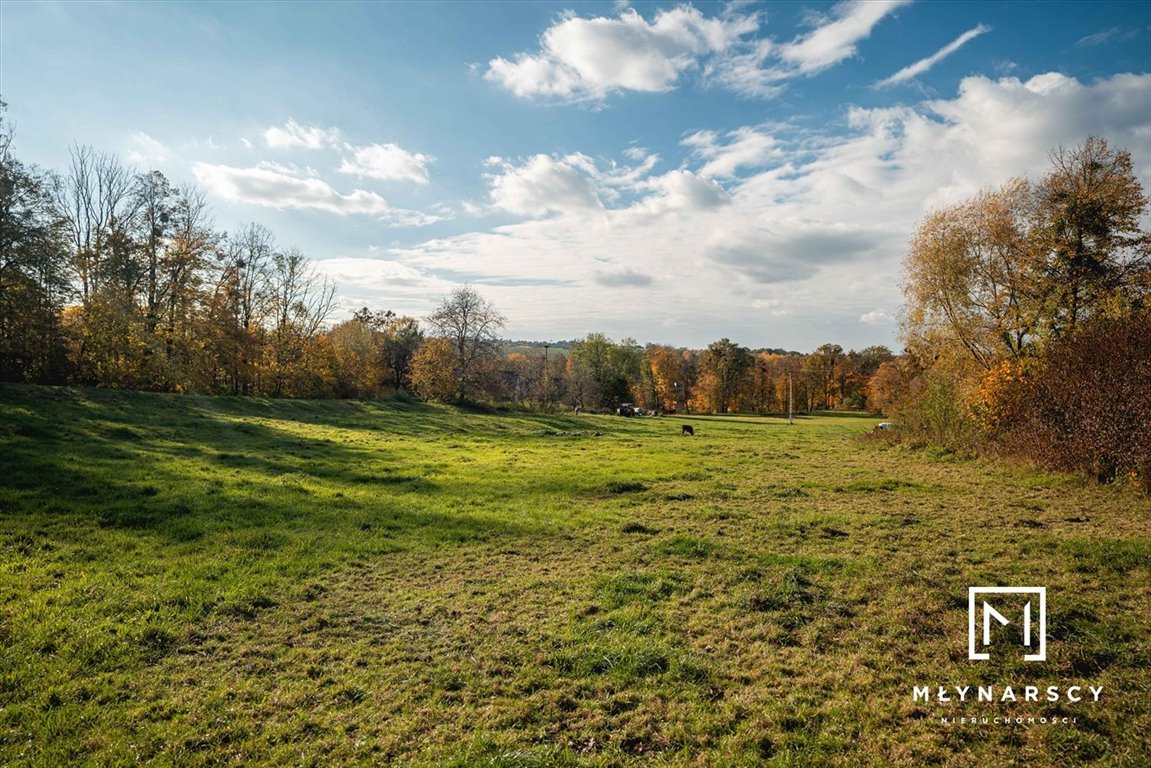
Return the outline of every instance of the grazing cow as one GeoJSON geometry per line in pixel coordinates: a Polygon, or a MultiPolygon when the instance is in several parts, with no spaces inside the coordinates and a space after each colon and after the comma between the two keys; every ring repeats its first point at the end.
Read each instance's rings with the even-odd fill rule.
{"type": "Polygon", "coordinates": [[[692,426],[685,424],[681,426],[681,435],[687,435],[694,436],[694,430],[692,426]]]}

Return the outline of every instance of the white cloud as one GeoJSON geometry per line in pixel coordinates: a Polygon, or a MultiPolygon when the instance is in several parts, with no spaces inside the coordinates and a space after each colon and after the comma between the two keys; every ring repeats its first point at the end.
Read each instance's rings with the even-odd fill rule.
{"type": "Polygon", "coordinates": [[[885,311],[881,309],[876,309],[860,315],[859,320],[862,323],[872,325],[882,325],[890,323],[892,319],[890,315],[885,311]]]}
{"type": "Polygon", "coordinates": [[[413,153],[393,143],[387,143],[353,147],[353,160],[344,159],[338,171],[342,173],[383,180],[406,180],[425,185],[429,179],[427,166],[434,158],[420,153],[413,153]]]}
{"type": "Polygon", "coordinates": [[[263,134],[265,142],[269,147],[276,149],[283,149],[302,148],[315,150],[339,145],[342,141],[342,132],[336,128],[324,128],[313,125],[300,125],[293,119],[289,119],[283,127],[270,127],[263,134]]]}
{"type": "Polygon", "coordinates": [[[142,131],[137,131],[129,137],[131,148],[127,154],[127,159],[132,163],[139,165],[150,165],[163,162],[169,159],[171,155],[170,151],[164,144],[142,131]]]}
{"type": "Polygon", "coordinates": [[[757,299],[752,301],[750,305],[752,308],[766,312],[768,315],[777,317],[789,314],[793,311],[789,308],[784,300],[774,299],[757,299]]]}
{"type": "Polygon", "coordinates": [[[649,178],[643,182],[642,189],[649,191],[650,195],[639,202],[633,209],[655,212],[680,211],[678,212],[705,211],[721,207],[729,201],[728,195],[720,185],[711,179],[703,178],[687,170],[674,170],[662,175],[649,178]]]}
{"type": "Polygon", "coordinates": [[[925,73],[941,61],[957,51],[969,41],[991,30],[989,26],[980,24],[965,32],[953,41],[930,56],[919,60],[883,80],[876,83],[876,87],[885,87],[904,82],[925,73]]]}
{"type": "Polygon", "coordinates": [[[769,39],[759,39],[736,46],[724,56],[717,57],[707,65],[708,79],[743,96],[764,99],[775,97],[785,89],[787,81],[798,77],[814,76],[856,55],[858,44],[869,36],[876,25],[893,12],[912,0],[846,0],[832,7],[830,17],[812,13],[814,29],[785,43],[778,43],[769,39]]]}
{"type": "Polygon", "coordinates": [[[789,79],[817,74],[855,55],[859,44],[881,20],[911,0],[847,0],[833,7],[829,17],[816,16],[813,30],[782,44],[758,35],[763,14],[738,12],[744,4],[730,2],[718,16],[708,17],[689,4],[656,12],[649,21],[632,8],[624,8],[617,17],[582,18],[568,11],[542,33],[538,52],[516,54],[510,58],[498,57],[490,61],[484,77],[525,98],[548,98],[567,102],[602,101],[610,94],[629,91],[655,93],[673,90],[689,72],[698,71],[700,82],[717,85],[749,98],[767,99],[781,93],[789,79]]]}
{"type": "Polygon", "coordinates": [[[1125,41],[1130,40],[1138,36],[1141,30],[1137,28],[1112,27],[1105,30],[1088,35],[1081,38],[1076,42],[1076,46],[1080,47],[1101,45],[1113,41],[1125,41]]]}
{"type": "Polygon", "coordinates": [[[658,155],[646,155],[636,166],[612,161],[599,164],[583,153],[572,153],[564,156],[535,155],[518,164],[502,158],[489,158],[488,164],[499,167],[499,172],[487,175],[492,208],[530,218],[540,218],[554,214],[573,216],[599,215],[610,207],[619,208],[623,202],[636,213],[659,214],[671,211],[704,210],[715,208],[726,203],[729,197],[718,183],[681,168],[657,176],[651,173],[658,160],[658,155]]]}
{"type": "Polygon", "coordinates": [[[684,138],[681,143],[692,148],[694,155],[706,161],[698,172],[700,176],[726,178],[734,177],[740,168],[752,168],[762,166],[768,159],[781,157],[782,153],[773,137],[754,128],[744,127],[726,134],[723,143],[714,131],[698,131],[684,138]]]}
{"type": "Polygon", "coordinates": [[[823,20],[813,31],[779,47],[778,55],[786,64],[795,68],[800,74],[807,75],[818,73],[855,55],[858,43],[870,36],[873,28],[885,17],[900,7],[908,4],[911,0],[847,0],[832,7],[831,18],[823,20]]]}
{"type": "MultiPolygon", "coordinates": [[[[492,195],[522,215],[548,216],[387,250],[388,257],[436,280],[477,274],[487,294],[511,317],[510,334],[569,336],[597,327],[613,335],[659,341],[668,331],[660,323],[669,316],[683,323],[671,341],[701,345],[726,335],[744,344],[812,348],[828,340],[855,346],[895,342],[892,309],[902,302],[898,287],[908,238],[928,208],[961,200],[1019,174],[1039,177],[1048,169],[1050,147],[1074,145],[1093,133],[1132,150],[1135,168],[1145,188],[1151,187],[1151,75],[1120,75],[1090,83],[1050,72],[1027,80],[967,77],[952,96],[900,107],[849,110],[843,136],[776,126],[771,131],[786,155],[764,166],[734,165],[743,175],[727,179],[727,189],[685,169],[633,175],[634,168],[576,154],[493,161],[496,177],[506,184],[492,195]],[[606,291],[603,284],[647,278],[642,304],[620,300],[620,290],[606,291]],[[610,187],[611,174],[632,176],[621,187],[610,187]]],[[[684,151],[733,144],[727,133],[701,134],[684,151]]]]}
{"type": "Polygon", "coordinates": [[[294,163],[289,163],[264,160],[258,163],[257,168],[292,176],[317,175],[314,173],[308,173],[308,170],[302,168],[294,163]]]}
{"type": "Polygon", "coordinates": [[[729,3],[720,16],[708,17],[689,4],[656,12],[649,22],[632,8],[623,8],[617,17],[582,18],[569,11],[542,33],[538,52],[491,59],[484,77],[523,98],[540,97],[572,102],[604,100],[609,94],[627,91],[657,93],[675,89],[687,73],[698,69],[702,82],[717,85],[747,97],[765,99],[780,94],[789,78],[815,75],[857,54],[857,47],[883,18],[912,0],[846,0],[833,7],[829,17],[817,17],[814,29],[783,44],[758,36],[762,14],[738,12],[741,3],[729,3]]]}
{"type": "Polygon", "coordinates": [[[708,63],[705,68],[706,79],[745,97],[760,99],[769,99],[781,93],[786,87],[782,81],[792,75],[786,69],[765,66],[770,59],[779,49],[773,41],[764,39],[749,43],[745,50],[734,51],[725,56],[719,57],[708,63]]]}
{"type": "Polygon", "coordinates": [[[697,66],[701,57],[725,51],[759,27],[754,16],[707,17],[694,7],[683,5],[671,9],[658,11],[649,22],[633,9],[624,9],[617,18],[598,17],[586,19],[568,13],[542,33],[539,53],[519,53],[510,60],[500,57],[491,60],[485,77],[522,97],[553,97],[565,100],[598,100],[615,91],[662,92],[674,89],[683,73],[697,66]]]}
{"type": "Polygon", "coordinates": [[[316,210],[342,215],[367,215],[374,216],[397,226],[420,226],[440,220],[442,216],[433,215],[393,208],[379,195],[373,192],[357,189],[347,194],[341,194],[323,180],[316,178],[303,178],[284,172],[289,169],[263,166],[241,168],[199,162],[193,165],[193,175],[205,188],[223,199],[273,208],[316,210]]]}
{"type": "Polygon", "coordinates": [[[594,166],[586,156],[575,155],[559,158],[539,154],[530,158],[520,166],[494,158],[488,159],[503,165],[500,173],[489,176],[491,202],[494,207],[513,214],[530,217],[540,217],[555,213],[575,213],[602,210],[602,204],[598,196],[595,182],[589,173],[589,164],[594,173],[594,166]]]}

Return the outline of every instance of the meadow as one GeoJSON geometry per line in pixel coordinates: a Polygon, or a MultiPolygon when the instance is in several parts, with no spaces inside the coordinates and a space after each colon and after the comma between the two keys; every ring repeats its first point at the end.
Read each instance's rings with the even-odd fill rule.
{"type": "Polygon", "coordinates": [[[797,419],[689,416],[649,418],[475,412],[414,402],[278,401],[1,385],[0,398],[0,765],[436,765],[457,766],[760,765],[1146,765],[1151,738],[1151,502],[1126,487],[864,439],[878,420],[850,413],[797,419]],[[1046,585],[1048,661],[1029,664],[1007,655],[980,663],[967,661],[967,587],[984,584],[1046,585]],[[1104,685],[1101,701],[980,705],[912,701],[913,685],[1104,685]],[[966,714],[1075,718],[1062,725],[947,725],[939,719],[966,714]],[[696,437],[680,437],[680,424],[694,425],[696,437]]]}

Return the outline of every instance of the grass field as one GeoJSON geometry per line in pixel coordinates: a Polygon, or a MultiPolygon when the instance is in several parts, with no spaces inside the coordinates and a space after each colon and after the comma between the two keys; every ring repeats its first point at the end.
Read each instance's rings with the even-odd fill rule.
{"type": "Polygon", "coordinates": [[[708,417],[648,419],[472,413],[423,404],[244,400],[3,386],[0,400],[0,764],[13,765],[536,765],[1144,765],[1151,748],[1151,504],[1128,489],[860,440],[875,420],[846,414],[797,420],[708,417]],[[1048,661],[967,661],[967,587],[986,584],[1046,585],[1048,661]],[[912,701],[912,685],[1104,685],[1101,702],[965,706],[912,701]],[[939,717],[985,714],[1075,717],[1069,725],[943,725],[939,717]],[[694,424],[696,438],[679,437],[680,423],[694,424]]]}

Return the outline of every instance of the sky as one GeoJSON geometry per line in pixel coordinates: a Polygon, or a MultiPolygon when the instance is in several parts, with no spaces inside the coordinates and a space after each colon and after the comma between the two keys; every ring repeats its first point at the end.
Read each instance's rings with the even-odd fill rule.
{"type": "Polygon", "coordinates": [[[902,259],[923,214],[1019,176],[1041,179],[1053,148],[1097,135],[1131,151],[1143,188],[1151,190],[1151,3],[910,2],[560,3],[529,2],[307,3],[3,2],[0,6],[0,93],[16,131],[14,152],[22,161],[62,171],[74,144],[90,145],[206,193],[219,229],[234,231],[249,221],[269,226],[281,245],[301,248],[338,286],[338,319],[364,305],[425,318],[456,285],[473,285],[507,317],[506,337],[558,341],[600,331],[616,338],[699,347],[724,336],[746,346],[810,350],[823,343],[897,346],[902,259]]]}

